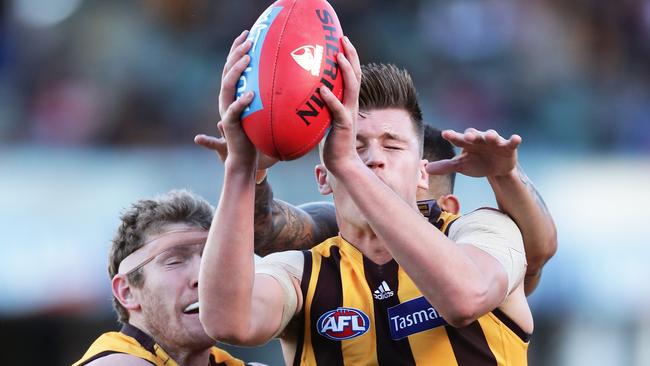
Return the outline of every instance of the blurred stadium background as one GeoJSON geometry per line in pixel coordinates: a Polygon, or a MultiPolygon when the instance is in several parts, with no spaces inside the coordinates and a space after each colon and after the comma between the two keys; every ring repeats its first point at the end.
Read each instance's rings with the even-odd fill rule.
{"type": "MultiPolygon", "coordinates": [[[[213,133],[218,119],[217,97],[222,65],[232,39],[251,24],[270,2],[247,0],[114,0],[0,0],[0,283],[0,365],[67,365],[79,358],[96,335],[116,327],[109,300],[110,292],[106,269],[106,253],[121,210],[134,200],[185,186],[217,203],[223,168],[214,155],[192,144],[195,133],[213,133]]],[[[559,251],[545,269],[541,285],[530,299],[537,325],[530,351],[530,365],[650,365],[650,251],[646,232],[650,219],[650,15],[650,1],[468,0],[332,0],[344,29],[358,48],[362,61],[390,61],[411,70],[420,92],[426,120],[441,128],[495,128],[503,134],[520,133],[525,141],[520,150],[522,164],[542,193],[555,218],[559,233],[559,251]]],[[[312,171],[317,156],[312,155],[275,167],[269,175],[277,196],[294,204],[321,199],[315,188],[312,171]]],[[[457,189],[464,211],[495,203],[486,181],[459,177],[457,189]]],[[[234,353],[251,360],[281,364],[277,343],[260,350],[234,349],[234,353]]]]}

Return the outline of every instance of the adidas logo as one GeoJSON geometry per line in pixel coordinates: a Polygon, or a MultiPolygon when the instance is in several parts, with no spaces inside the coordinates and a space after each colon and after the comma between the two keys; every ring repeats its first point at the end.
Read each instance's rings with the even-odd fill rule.
{"type": "Polygon", "coordinates": [[[306,45],[298,48],[291,52],[291,55],[296,63],[304,69],[310,72],[314,76],[319,76],[323,57],[323,46],[319,45],[306,45]]]}
{"type": "Polygon", "coordinates": [[[378,300],[381,300],[386,299],[393,296],[394,292],[389,288],[388,284],[384,281],[381,281],[383,282],[379,285],[378,289],[373,292],[373,297],[378,300]]]}

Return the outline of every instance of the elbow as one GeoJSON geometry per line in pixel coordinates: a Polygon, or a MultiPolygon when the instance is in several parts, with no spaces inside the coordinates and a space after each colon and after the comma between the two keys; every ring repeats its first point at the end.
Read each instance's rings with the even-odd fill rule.
{"type": "Polygon", "coordinates": [[[455,316],[451,317],[446,317],[444,318],[449,325],[456,328],[460,328],[465,327],[469,325],[477,319],[477,318],[468,315],[456,314],[455,316]]]}
{"type": "Polygon", "coordinates": [[[542,251],[542,255],[543,263],[546,263],[550,258],[554,256],[557,251],[558,246],[557,235],[557,231],[556,227],[553,223],[549,229],[549,236],[546,241],[546,245],[542,251]]]}
{"type": "Polygon", "coordinates": [[[527,274],[532,274],[540,272],[542,267],[556,254],[558,246],[557,235],[554,226],[553,228],[553,232],[545,242],[533,253],[529,253],[527,260],[527,274]]]}
{"type": "Polygon", "coordinates": [[[455,301],[451,302],[449,307],[443,316],[447,323],[453,327],[464,327],[469,325],[486,313],[489,312],[487,304],[489,300],[489,290],[487,286],[483,287],[477,288],[470,292],[467,292],[458,297],[455,301]]]}
{"type": "Polygon", "coordinates": [[[447,323],[453,327],[464,327],[469,325],[478,319],[482,314],[476,310],[476,307],[468,305],[464,306],[457,306],[449,311],[448,314],[443,316],[447,323]]]}
{"type": "Polygon", "coordinates": [[[199,312],[199,318],[204,330],[208,336],[216,341],[234,345],[243,345],[246,343],[245,334],[243,327],[233,326],[234,325],[226,321],[222,321],[216,317],[208,315],[203,312],[199,312]]]}

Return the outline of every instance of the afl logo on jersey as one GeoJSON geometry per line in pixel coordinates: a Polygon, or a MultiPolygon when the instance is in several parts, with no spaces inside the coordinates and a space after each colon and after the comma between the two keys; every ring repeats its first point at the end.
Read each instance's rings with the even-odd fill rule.
{"type": "Polygon", "coordinates": [[[320,316],[317,322],[317,329],[318,333],[327,338],[334,340],[344,340],[354,338],[364,334],[370,329],[370,322],[368,316],[360,310],[352,308],[346,308],[341,307],[327,312],[320,316]]]}

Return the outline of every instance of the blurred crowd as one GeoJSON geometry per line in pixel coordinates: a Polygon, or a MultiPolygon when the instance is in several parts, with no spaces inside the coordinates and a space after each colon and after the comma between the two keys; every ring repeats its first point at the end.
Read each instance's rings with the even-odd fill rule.
{"type": "MultiPolygon", "coordinates": [[[[527,143],[567,150],[641,153],[650,151],[650,0],[586,1],[535,0],[531,1],[499,0],[332,0],[344,29],[359,50],[363,62],[378,61],[395,63],[411,70],[419,89],[426,120],[437,127],[463,129],[467,127],[494,128],[506,134],[519,132],[527,143]]],[[[196,132],[213,132],[218,117],[217,98],[222,66],[232,39],[251,24],[271,1],[163,0],[129,1],[71,0],[0,0],[0,142],[76,146],[105,145],[176,145],[189,143],[196,132]]]]}

